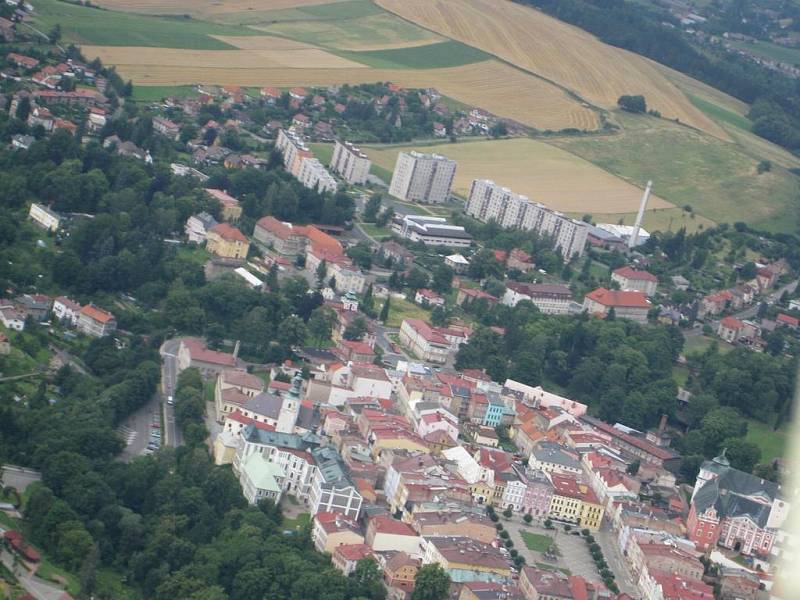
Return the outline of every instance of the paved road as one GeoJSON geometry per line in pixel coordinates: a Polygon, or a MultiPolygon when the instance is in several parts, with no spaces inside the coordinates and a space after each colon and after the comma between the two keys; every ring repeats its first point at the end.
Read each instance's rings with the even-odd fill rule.
{"type": "Polygon", "coordinates": [[[162,393],[164,400],[164,425],[165,429],[164,433],[165,437],[164,443],[172,447],[176,447],[183,444],[183,440],[182,433],[177,425],[175,421],[174,406],[167,404],[166,399],[170,396],[174,396],[175,391],[177,384],[178,368],[177,361],[177,354],[180,343],[180,339],[172,339],[165,342],[161,347],[160,352],[163,360],[162,373],[162,393]]]}
{"type": "Polygon", "coordinates": [[[127,462],[147,452],[147,445],[152,440],[151,431],[154,421],[162,423],[161,434],[161,444],[167,446],[176,447],[183,444],[182,434],[175,421],[173,406],[167,404],[168,397],[173,396],[177,381],[177,352],[181,339],[173,339],[165,342],[159,351],[162,357],[161,387],[145,405],[128,417],[118,429],[126,443],[126,447],[122,454],[122,459],[127,462]]]}
{"type": "Polygon", "coordinates": [[[15,567],[13,559],[10,553],[4,550],[0,550],[0,559],[6,567],[16,575],[20,583],[28,593],[38,600],[58,600],[64,595],[64,590],[56,586],[31,575],[22,567],[15,567]]]}
{"type": "Polygon", "coordinates": [[[24,492],[28,485],[37,482],[41,480],[41,473],[30,469],[21,468],[11,465],[2,465],[0,468],[0,481],[5,486],[9,486],[13,487],[20,493],[24,492]]]}
{"type": "Polygon", "coordinates": [[[616,582],[621,591],[626,593],[633,597],[637,597],[639,594],[636,583],[632,578],[629,565],[620,552],[616,533],[612,530],[608,524],[604,522],[602,529],[594,534],[597,542],[601,547],[604,557],[610,568],[616,577],[616,582]]]}
{"type": "Polygon", "coordinates": [[[64,364],[68,365],[81,374],[86,375],[88,374],[81,363],[76,360],[70,353],[50,343],[49,347],[60,360],[64,364]]]}

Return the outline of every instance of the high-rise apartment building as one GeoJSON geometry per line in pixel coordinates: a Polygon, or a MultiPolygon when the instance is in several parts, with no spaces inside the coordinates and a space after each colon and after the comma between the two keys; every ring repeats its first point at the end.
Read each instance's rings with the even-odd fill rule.
{"type": "Polygon", "coordinates": [[[371,167],[371,162],[366,154],[349,142],[336,140],[334,150],[329,167],[346,181],[351,184],[360,185],[365,183],[371,167]]]}
{"type": "Polygon", "coordinates": [[[389,190],[390,195],[405,201],[435,204],[440,204],[448,201],[456,170],[456,162],[438,154],[425,154],[412,151],[410,152],[401,152],[398,156],[389,190]]]}

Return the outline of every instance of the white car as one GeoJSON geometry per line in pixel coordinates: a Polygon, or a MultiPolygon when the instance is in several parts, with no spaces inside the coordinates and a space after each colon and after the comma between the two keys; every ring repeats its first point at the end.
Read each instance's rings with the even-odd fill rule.
{"type": "Polygon", "coordinates": [[[167,404],[171,406],[174,404],[173,396],[169,395],[167,400],[167,404]]]}

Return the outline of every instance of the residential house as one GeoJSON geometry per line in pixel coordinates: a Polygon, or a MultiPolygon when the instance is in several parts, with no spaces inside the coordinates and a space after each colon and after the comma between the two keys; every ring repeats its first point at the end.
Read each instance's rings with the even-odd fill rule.
{"type": "Polygon", "coordinates": [[[207,243],[206,247],[208,251],[218,256],[225,258],[244,260],[247,256],[249,249],[249,241],[245,235],[238,229],[226,223],[221,223],[212,227],[208,230],[206,235],[207,243]]]}
{"type": "Polygon", "coordinates": [[[643,600],[715,600],[714,589],[709,585],[701,581],[685,577],[678,574],[659,570],[654,568],[647,571],[647,576],[643,575],[639,582],[639,587],[643,595],[643,600]]]}
{"type": "Polygon", "coordinates": [[[473,581],[491,581],[499,583],[509,582],[511,575],[509,562],[501,551],[493,546],[463,536],[444,536],[438,537],[423,538],[424,553],[422,564],[438,563],[450,577],[451,581],[458,583],[473,581]]]}
{"type": "Polygon", "coordinates": [[[58,296],[53,302],[53,313],[60,322],[70,326],[71,327],[75,327],[78,323],[78,317],[80,314],[82,306],[76,302],[71,300],[65,296],[58,296]]]}
{"type": "Polygon", "coordinates": [[[378,250],[378,256],[385,260],[390,259],[393,266],[400,268],[404,267],[412,262],[414,258],[414,253],[395,241],[391,240],[382,243],[378,250]]]}
{"type": "Polygon", "coordinates": [[[588,424],[595,430],[610,436],[610,445],[624,454],[633,458],[668,470],[675,471],[680,461],[680,455],[668,448],[660,446],[649,441],[643,436],[608,424],[598,419],[584,415],[580,419],[588,424]]]}
{"type": "Polygon", "coordinates": [[[117,323],[114,315],[91,304],[82,307],[78,317],[77,324],[77,330],[89,336],[100,337],[110,334],[117,329],[117,323]]]}
{"type": "Polygon", "coordinates": [[[317,551],[332,554],[339,545],[364,544],[364,537],[361,533],[356,522],[338,513],[326,512],[320,512],[313,516],[311,537],[317,551]]]}
{"type": "Polygon", "coordinates": [[[417,558],[413,558],[403,551],[401,551],[392,555],[385,563],[383,570],[383,576],[384,582],[388,588],[397,590],[407,595],[412,593],[414,589],[416,575],[421,565],[421,560],[417,558]]]}
{"type": "Polygon", "coordinates": [[[578,454],[572,452],[564,446],[550,441],[543,441],[533,447],[529,460],[529,464],[532,469],[542,471],[548,473],[554,473],[580,475],[584,473],[578,454]]]}
{"type": "Polygon", "coordinates": [[[52,309],[53,301],[50,297],[40,294],[24,294],[14,299],[17,306],[26,316],[31,318],[36,321],[41,322],[47,321],[50,315],[52,309]]]}
{"type": "Polygon", "coordinates": [[[208,231],[219,224],[213,216],[205,212],[201,212],[188,218],[184,227],[185,232],[189,241],[198,244],[205,242],[208,231]]]}
{"type": "Polygon", "coordinates": [[[331,561],[333,566],[343,573],[345,577],[349,576],[355,569],[359,561],[373,555],[371,548],[365,544],[346,544],[338,546],[334,551],[331,561]]]}
{"type": "Polygon", "coordinates": [[[554,488],[549,513],[549,517],[578,525],[593,531],[599,530],[604,514],[604,508],[597,497],[589,486],[581,481],[573,475],[564,475],[554,472],[549,475],[554,488]]]}
{"type": "Polygon", "coordinates": [[[583,310],[591,314],[606,317],[613,308],[617,318],[629,319],[641,323],[646,323],[649,311],[652,307],[645,294],[641,292],[609,290],[601,287],[587,294],[584,299],[583,310]]]}
{"type": "Polygon", "coordinates": [[[45,205],[36,203],[31,203],[29,211],[29,216],[37,225],[46,230],[53,231],[57,231],[60,226],[62,217],[57,213],[45,205]]]}
{"type": "Polygon", "coordinates": [[[375,552],[391,550],[396,550],[404,552],[413,557],[419,556],[421,539],[417,533],[409,524],[395,519],[389,516],[380,515],[371,518],[368,523],[365,541],[375,552]]]}
{"type": "Polygon", "coordinates": [[[426,307],[443,307],[445,303],[444,297],[437,293],[429,289],[424,288],[417,291],[414,299],[416,303],[426,307]]]}
{"type": "Polygon", "coordinates": [[[532,302],[543,314],[568,314],[572,301],[572,295],[568,286],[561,284],[540,284],[509,281],[506,285],[506,289],[503,299],[503,303],[509,306],[515,306],[520,301],[526,300],[532,302]]]}
{"type": "Polygon", "coordinates": [[[458,289],[456,300],[456,304],[460,306],[465,306],[477,301],[484,301],[489,306],[496,304],[499,299],[479,288],[469,288],[463,287],[458,289]]]}
{"type": "Polygon", "coordinates": [[[514,248],[509,254],[506,264],[508,269],[515,269],[524,273],[531,271],[536,267],[533,259],[529,254],[518,248],[514,248]]]}
{"type": "Polygon", "coordinates": [[[463,584],[456,600],[525,600],[524,596],[517,586],[504,583],[473,581],[475,582],[467,582],[463,584]]]}
{"type": "Polygon", "coordinates": [[[258,220],[254,228],[253,237],[258,241],[273,248],[278,253],[285,256],[296,256],[304,253],[308,239],[306,232],[306,227],[293,225],[279,221],[270,215],[258,220]]]}
{"type": "Polygon", "coordinates": [[[720,320],[717,330],[718,336],[729,343],[735,343],[741,336],[745,327],[744,323],[740,320],[732,316],[728,316],[720,320]]]}
{"type": "Polygon", "coordinates": [[[444,260],[444,264],[451,268],[456,274],[462,274],[466,272],[469,266],[470,262],[463,255],[459,254],[448,255],[444,260]]]}
{"type": "Polygon", "coordinates": [[[549,513],[551,503],[554,490],[553,485],[548,477],[544,472],[527,469],[523,471],[519,469],[515,469],[520,478],[525,484],[525,492],[522,501],[522,507],[521,512],[528,514],[538,519],[544,519],[549,513]]]}
{"type": "Polygon", "coordinates": [[[636,291],[644,293],[648,297],[654,296],[657,288],[658,278],[654,275],[644,270],[638,270],[625,266],[617,269],[612,272],[611,279],[619,284],[621,289],[627,291],[636,291]]]}
{"type": "Polygon", "coordinates": [[[572,600],[576,598],[570,585],[568,577],[555,570],[544,570],[525,565],[520,573],[519,586],[526,600],[572,600]]]}
{"type": "Polygon", "coordinates": [[[156,116],[152,118],[153,131],[174,141],[177,141],[180,135],[181,129],[179,125],[166,118],[156,116]]]}
{"type": "Polygon", "coordinates": [[[719,573],[720,577],[720,591],[719,596],[721,600],[757,600],[761,586],[761,582],[758,576],[751,571],[743,569],[722,566],[719,573]]]}
{"type": "Polygon", "coordinates": [[[419,319],[405,319],[401,324],[399,336],[400,342],[418,357],[425,361],[444,364],[449,356],[457,351],[460,345],[468,340],[469,334],[467,330],[463,330],[452,327],[446,328],[433,327],[419,319]]]}
{"type": "Polygon", "coordinates": [[[10,304],[0,305],[0,322],[8,329],[16,331],[23,331],[25,326],[25,317],[23,313],[10,304]]]}
{"type": "Polygon", "coordinates": [[[706,316],[715,316],[726,310],[730,307],[733,300],[733,295],[730,290],[724,290],[705,296],[700,302],[698,316],[702,318],[706,316]]]}
{"type": "Polygon", "coordinates": [[[222,219],[225,221],[233,221],[237,220],[241,217],[242,211],[239,201],[222,190],[211,188],[206,188],[205,192],[220,203],[222,219]]]}
{"type": "Polygon", "coordinates": [[[486,544],[491,544],[497,537],[497,531],[494,525],[484,512],[473,512],[456,510],[452,511],[445,511],[425,512],[421,510],[415,510],[411,516],[410,524],[419,535],[426,538],[445,536],[462,536],[479,541],[486,544]]]}

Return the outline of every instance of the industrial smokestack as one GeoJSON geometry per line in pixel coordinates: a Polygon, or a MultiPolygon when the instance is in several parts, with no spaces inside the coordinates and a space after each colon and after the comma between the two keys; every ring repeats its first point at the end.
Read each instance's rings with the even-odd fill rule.
{"type": "Polygon", "coordinates": [[[628,244],[629,249],[635,248],[637,244],[644,212],[648,203],[652,186],[652,181],[648,181],[645,191],[643,195],[637,216],[628,244]]]}

